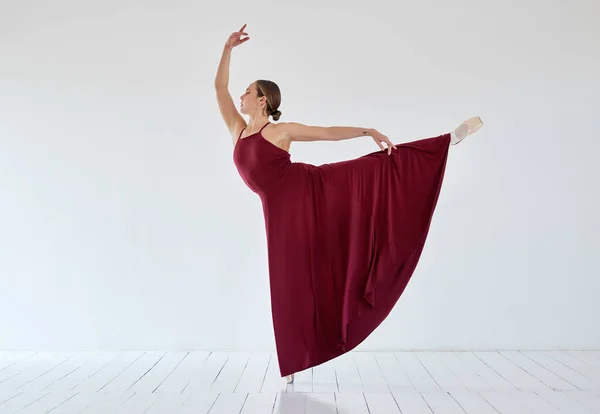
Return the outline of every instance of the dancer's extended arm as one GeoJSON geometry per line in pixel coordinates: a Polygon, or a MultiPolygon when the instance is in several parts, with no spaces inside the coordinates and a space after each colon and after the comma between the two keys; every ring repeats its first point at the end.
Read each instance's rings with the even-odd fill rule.
{"type": "Polygon", "coordinates": [[[286,138],[291,141],[316,141],[320,140],[331,141],[337,141],[364,136],[371,136],[383,151],[385,149],[382,142],[387,144],[389,152],[395,147],[387,137],[375,129],[371,128],[366,128],[346,126],[332,126],[326,127],[305,125],[300,123],[290,122],[283,122],[278,124],[278,129],[283,132],[286,138]]]}

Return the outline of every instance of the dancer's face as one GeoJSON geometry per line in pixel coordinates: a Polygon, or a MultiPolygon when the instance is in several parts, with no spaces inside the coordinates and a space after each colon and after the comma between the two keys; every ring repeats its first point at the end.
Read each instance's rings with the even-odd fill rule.
{"type": "Polygon", "coordinates": [[[240,97],[241,102],[240,105],[240,113],[255,116],[261,114],[266,104],[266,97],[258,97],[257,90],[255,83],[251,83],[247,88],[244,93],[240,97]]]}

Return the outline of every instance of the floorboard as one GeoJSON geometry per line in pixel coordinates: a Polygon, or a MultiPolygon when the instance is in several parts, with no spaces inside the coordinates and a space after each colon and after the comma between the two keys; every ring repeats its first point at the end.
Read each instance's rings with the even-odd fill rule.
{"type": "Polygon", "coordinates": [[[0,413],[39,414],[98,413],[155,414],[159,413],[232,414],[306,413],[317,414],[372,414],[415,413],[438,414],[558,413],[583,414],[600,413],[600,352],[596,351],[514,351],[450,352],[351,352],[325,364],[297,373],[293,384],[287,384],[280,375],[275,353],[210,352],[0,352],[0,413]]]}

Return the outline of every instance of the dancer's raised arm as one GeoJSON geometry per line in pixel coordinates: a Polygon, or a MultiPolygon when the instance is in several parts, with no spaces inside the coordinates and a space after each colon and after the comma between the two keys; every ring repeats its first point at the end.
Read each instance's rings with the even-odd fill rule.
{"type": "Polygon", "coordinates": [[[248,35],[243,31],[246,26],[245,23],[239,31],[232,33],[224,46],[216,77],[214,82],[219,109],[223,119],[232,136],[234,142],[242,129],[246,126],[246,122],[237,109],[229,92],[229,71],[232,49],[237,46],[247,41],[249,37],[241,39],[241,35],[248,35]]]}

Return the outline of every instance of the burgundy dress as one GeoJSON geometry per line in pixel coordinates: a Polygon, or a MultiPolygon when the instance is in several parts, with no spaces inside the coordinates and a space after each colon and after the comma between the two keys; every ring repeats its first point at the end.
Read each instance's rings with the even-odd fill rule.
{"type": "Polygon", "coordinates": [[[406,287],[415,269],[424,246],[443,180],[450,141],[450,133],[398,145],[391,155],[381,150],[351,160],[319,165],[291,161],[289,153],[266,140],[261,133],[263,129],[236,142],[233,157],[238,172],[248,187],[259,196],[262,202],[266,232],[272,317],[280,372],[284,376],[321,364],[353,349],[368,337],[388,315],[406,287]]]}

